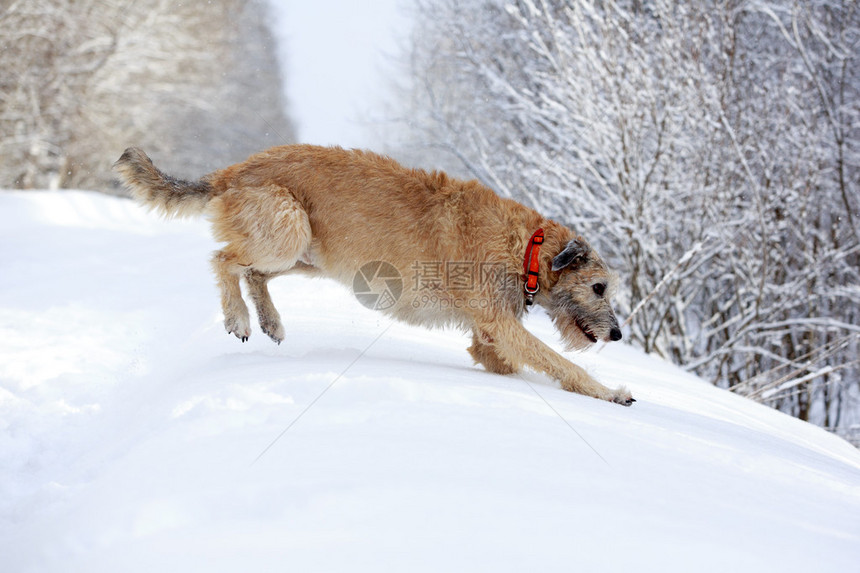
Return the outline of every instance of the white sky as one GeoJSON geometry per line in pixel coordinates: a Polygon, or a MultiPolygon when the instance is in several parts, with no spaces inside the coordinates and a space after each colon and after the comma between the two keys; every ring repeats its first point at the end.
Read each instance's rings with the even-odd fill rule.
{"type": "Polygon", "coordinates": [[[350,147],[374,147],[372,132],[366,125],[370,119],[382,117],[382,100],[391,86],[390,75],[394,73],[392,61],[401,44],[398,39],[407,37],[409,21],[401,7],[408,4],[409,0],[270,0],[273,15],[272,32],[279,43],[278,51],[281,61],[286,63],[285,76],[289,112],[296,124],[299,142],[350,147]]]}

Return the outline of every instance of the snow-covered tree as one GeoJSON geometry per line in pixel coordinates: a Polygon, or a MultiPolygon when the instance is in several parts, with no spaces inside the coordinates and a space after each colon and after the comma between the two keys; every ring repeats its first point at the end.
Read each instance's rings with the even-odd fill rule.
{"type": "Polygon", "coordinates": [[[83,186],[105,188],[111,183],[110,164],[130,144],[147,147],[168,169],[194,177],[265,146],[293,139],[292,129],[284,114],[279,78],[265,24],[264,4],[256,0],[178,3],[171,0],[146,0],[131,3],[107,0],[7,0],[0,2],[0,144],[0,186],[22,188],[83,186]]]}
{"type": "Polygon", "coordinates": [[[586,235],[621,271],[625,288],[619,300],[635,342],[723,385],[844,434],[860,423],[860,241],[860,157],[860,69],[857,52],[860,35],[860,13],[856,2],[827,0],[799,2],[752,1],[444,0],[419,4],[411,60],[413,87],[407,99],[413,145],[449,151],[470,173],[496,189],[563,220],[586,235]]]}

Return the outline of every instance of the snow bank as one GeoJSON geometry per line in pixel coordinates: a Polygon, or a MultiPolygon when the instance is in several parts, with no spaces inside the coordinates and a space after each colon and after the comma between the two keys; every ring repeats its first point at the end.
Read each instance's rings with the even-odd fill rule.
{"type": "MultiPolygon", "coordinates": [[[[496,376],[471,365],[467,338],[457,332],[431,332],[396,324],[358,304],[349,292],[330,282],[282,277],[270,285],[289,334],[279,347],[256,330],[246,345],[224,333],[208,258],[215,246],[203,221],[162,221],[125,200],[84,192],[0,194],[0,551],[7,572],[270,571],[850,571],[860,561],[860,452],[822,430],[720,390],[620,343],[573,357],[607,385],[627,384],[639,401],[629,409],[564,392],[542,375],[496,376]]],[[[529,318],[528,327],[548,342],[557,342],[546,316],[538,314],[529,318]]]]}

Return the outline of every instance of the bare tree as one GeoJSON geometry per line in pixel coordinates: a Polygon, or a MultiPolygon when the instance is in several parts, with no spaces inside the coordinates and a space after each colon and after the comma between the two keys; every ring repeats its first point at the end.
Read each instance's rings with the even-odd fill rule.
{"type": "Polygon", "coordinates": [[[656,352],[722,385],[844,434],[860,423],[860,368],[857,361],[860,305],[860,244],[858,240],[858,129],[860,16],[856,2],[682,1],[517,0],[508,2],[450,0],[419,5],[419,21],[411,55],[414,90],[409,96],[412,140],[453,153],[471,173],[493,187],[567,221],[612,256],[627,282],[620,303],[629,315],[632,340],[650,352],[656,352]]]}
{"type": "Polygon", "coordinates": [[[292,129],[285,117],[277,68],[265,43],[270,40],[262,23],[264,6],[254,0],[230,0],[214,3],[178,3],[167,0],[122,1],[98,0],[6,0],[0,13],[0,66],[4,71],[0,84],[0,185],[23,188],[87,186],[105,188],[110,184],[109,164],[129,143],[146,146],[178,172],[197,175],[229,159],[238,159],[267,144],[292,139],[292,129]]]}

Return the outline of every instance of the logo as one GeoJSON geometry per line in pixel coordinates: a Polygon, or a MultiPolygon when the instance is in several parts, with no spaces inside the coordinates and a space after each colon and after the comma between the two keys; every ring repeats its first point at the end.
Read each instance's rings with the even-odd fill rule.
{"type": "Polygon", "coordinates": [[[362,305],[373,310],[386,310],[394,306],[400,298],[403,292],[403,281],[400,272],[392,264],[382,261],[373,261],[362,266],[354,276],[353,289],[355,296],[362,305]]]}

